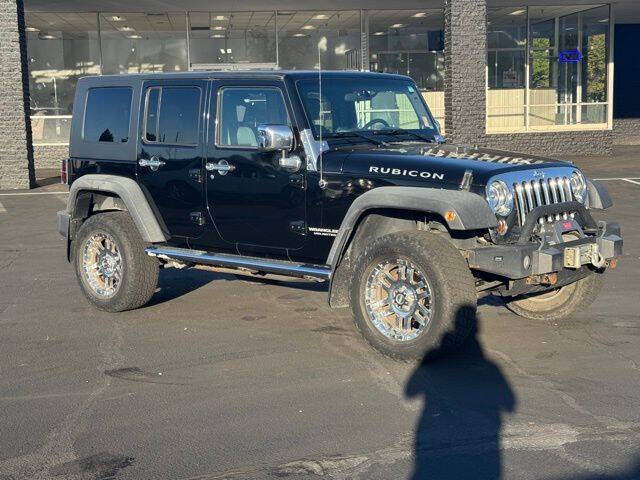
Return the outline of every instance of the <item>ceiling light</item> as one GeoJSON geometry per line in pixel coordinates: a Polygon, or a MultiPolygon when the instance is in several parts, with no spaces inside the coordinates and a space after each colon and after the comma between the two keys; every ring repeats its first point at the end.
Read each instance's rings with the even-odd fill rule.
{"type": "Polygon", "coordinates": [[[325,14],[317,14],[313,16],[312,19],[317,20],[325,20],[329,18],[329,16],[325,14]]]}
{"type": "Polygon", "coordinates": [[[124,21],[126,20],[125,17],[117,15],[113,15],[113,16],[108,17],[108,19],[115,22],[124,21]]]}
{"type": "Polygon", "coordinates": [[[134,39],[139,39],[143,38],[141,36],[136,34],[131,34],[133,35],[128,35],[127,38],[134,39]]]}
{"type": "Polygon", "coordinates": [[[216,26],[211,28],[214,30],[225,30],[225,27],[223,26],[216,26]]]}
{"type": "Polygon", "coordinates": [[[303,30],[312,30],[316,29],[316,27],[312,25],[305,25],[300,28],[303,30]]]}
{"type": "Polygon", "coordinates": [[[377,36],[381,36],[386,34],[386,33],[382,31],[379,31],[374,33],[371,35],[377,36]]]}
{"type": "Polygon", "coordinates": [[[128,26],[122,26],[124,27],[120,27],[119,30],[125,32],[129,31],[133,31],[136,30],[132,27],[128,26]]]}
{"type": "Polygon", "coordinates": [[[604,18],[604,19],[599,20],[599,23],[608,23],[609,21],[609,19],[608,18],[604,18]]]}
{"type": "Polygon", "coordinates": [[[390,28],[400,28],[404,27],[404,24],[400,23],[396,23],[396,24],[391,25],[390,28]]]}
{"type": "Polygon", "coordinates": [[[296,37],[306,37],[309,36],[303,33],[296,33],[291,36],[296,37]]]}
{"type": "Polygon", "coordinates": [[[46,40],[50,40],[57,39],[57,37],[51,34],[40,34],[39,37],[39,39],[46,40]]]}
{"type": "Polygon", "coordinates": [[[26,26],[26,31],[31,32],[38,32],[39,30],[39,29],[34,27],[28,26],[27,28],[26,26]]]}
{"type": "Polygon", "coordinates": [[[209,37],[211,38],[222,38],[226,37],[222,34],[214,34],[209,37]]]}
{"type": "Polygon", "coordinates": [[[413,14],[412,17],[417,18],[423,18],[427,16],[427,13],[425,12],[420,12],[413,14]]]}
{"type": "Polygon", "coordinates": [[[213,20],[220,21],[224,21],[229,19],[225,16],[221,15],[219,15],[212,17],[213,20]]]}
{"type": "Polygon", "coordinates": [[[508,14],[514,16],[521,15],[525,13],[526,13],[526,9],[518,9],[508,14]]]}

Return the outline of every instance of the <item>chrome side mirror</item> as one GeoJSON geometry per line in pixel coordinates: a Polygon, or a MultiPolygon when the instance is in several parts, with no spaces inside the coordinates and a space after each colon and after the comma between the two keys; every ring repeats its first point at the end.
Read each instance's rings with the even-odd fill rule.
{"type": "Polygon", "coordinates": [[[258,138],[258,146],[261,151],[289,151],[293,148],[294,142],[294,138],[292,128],[286,125],[268,124],[263,124],[258,126],[257,130],[258,138]]]}

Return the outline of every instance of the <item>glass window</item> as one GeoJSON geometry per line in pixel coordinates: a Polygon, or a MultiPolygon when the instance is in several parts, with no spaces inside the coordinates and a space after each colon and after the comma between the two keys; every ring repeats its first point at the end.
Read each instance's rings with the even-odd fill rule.
{"type": "Polygon", "coordinates": [[[100,56],[97,17],[96,13],[71,13],[25,12],[26,21],[27,57],[29,68],[30,111],[34,145],[68,144],[76,83],[79,77],[100,74],[100,56]]]}
{"type": "Polygon", "coordinates": [[[361,28],[360,10],[351,11],[307,11],[285,12],[280,10],[277,14],[279,66],[285,69],[318,69],[321,64],[322,70],[343,70],[360,68],[361,28]],[[318,43],[325,45],[320,52],[319,59],[318,43]]]}
{"type": "Polygon", "coordinates": [[[317,80],[302,80],[298,82],[298,88],[308,120],[314,131],[314,135],[318,137],[322,128],[322,135],[329,139],[333,134],[342,134],[355,131],[372,130],[380,131],[401,129],[405,130],[434,129],[433,123],[418,91],[413,83],[397,80],[360,80],[331,78],[322,81],[322,106],[320,106],[317,80]]]}
{"type": "Polygon", "coordinates": [[[131,110],[132,89],[128,87],[102,87],[88,89],[83,128],[83,140],[94,142],[114,142],[123,143],[128,141],[129,137],[130,114],[131,110]]]}
{"type": "Polygon", "coordinates": [[[442,9],[423,9],[421,10],[373,10],[367,11],[369,26],[369,59],[371,71],[403,74],[413,78],[429,106],[434,117],[444,126],[444,18],[442,9]]]}
{"type": "Polygon", "coordinates": [[[128,12],[126,13],[100,13],[99,17],[100,21],[103,74],[187,71],[187,64],[186,17],[185,13],[171,13],[161,12],[139,13],[128,12]]]}
{"type": "Polygon", "coordinates": [[[276,42],[275,11],[269,11],[263,12],[253,11],[247,12],[189,12],[190,41],[190,55],[191,63],[197,68],[205,65],[207,69],[218,68],[224,68],[225,65],[236,64],[240,67],[252,64],[276,65],[276,42]]]}
{"type": "Polygon", "coordinates": [[[489,9],[488,26],[488,60],[487,127],[489,132],[504,132],[524,130],[555,130],[562,126],[589,125],[607,126],[609,107],[607,96],[609,56],[609,6],[588,7],[582,6],[532,6],[489,9]],[[527,21],[529,25],[529,39],[526,38],[527,21]]]}
{"type": "Polygon", "coordinates": [[[200,108],[200,89],[196,87],[183,87],[154,87],[147,90],[145,122],[146,141],[170,144],[194,145],[198,144],[200,108]]]}
{"type": "Polygon", "coordinates": [[[147,89],[145,124],[145,139],[148,141],[153,142],[157,141],[158,117],[158,108],[160,93],[160,88],[154,88],[147,89]]]}
{"type": "Polygon", "coordinates": [[[290,125],[288,114],[282,93],[278,88],[223,88],[220,92],[219,96],[217,144],[224,146],[237,146],[258,147],[257,127],[261,124],[279,124],[290,125]]]}

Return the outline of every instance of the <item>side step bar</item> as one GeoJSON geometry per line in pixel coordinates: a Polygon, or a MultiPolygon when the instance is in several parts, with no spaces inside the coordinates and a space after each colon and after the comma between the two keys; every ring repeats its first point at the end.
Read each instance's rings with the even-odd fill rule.
{"type": "Polygon", "coordinates": [[[171,259],[189,263],[202,264],[227,268],[237,268],[295,277],[311,277],[327,281],[331,276],[330,266],[305,264],[293,262],[235,255],[211,253],[203,251],[168,247],[150,247],[145,250],[148,255],[165,259],[171,259]]]}

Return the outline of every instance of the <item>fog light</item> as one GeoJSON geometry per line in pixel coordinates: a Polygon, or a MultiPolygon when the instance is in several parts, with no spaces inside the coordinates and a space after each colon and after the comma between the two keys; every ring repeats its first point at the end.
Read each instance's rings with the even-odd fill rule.
{"type": "Polygon", "coordinates": [[[506,221],[502,219],[498,221],[497,228],[497,232],[501,235],[505,235],[508,229],[508,226],[506,221]]]}

